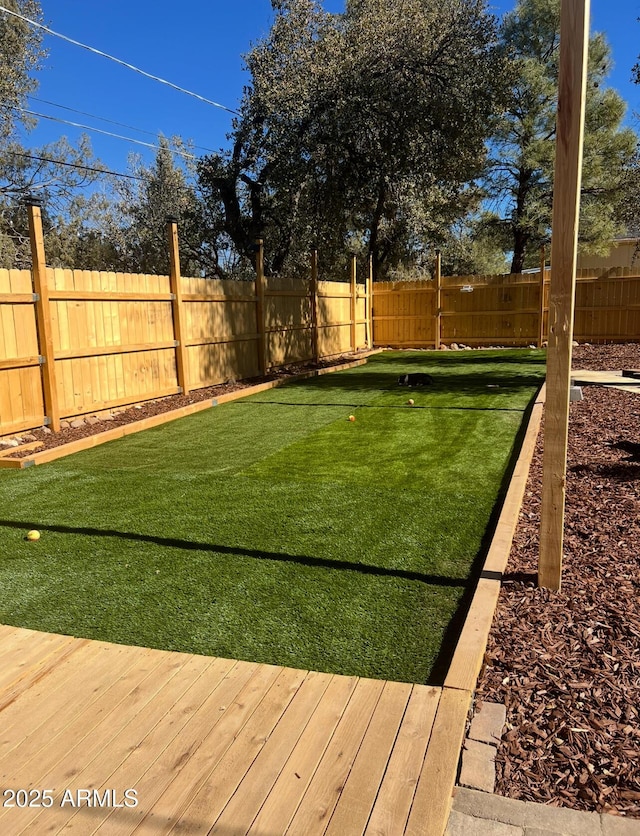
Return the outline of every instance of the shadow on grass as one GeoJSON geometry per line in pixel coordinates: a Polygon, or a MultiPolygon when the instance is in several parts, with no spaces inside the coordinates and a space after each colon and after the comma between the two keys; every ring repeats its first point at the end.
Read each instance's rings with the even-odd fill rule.
{"type": "Polygon", "coordinates": [[[89,536],[110,537],[149,543],[168,548],[176,548],[188,551],[205,551],[220,555],[246,557],[259,560],[267,560],[290,563],[317,568],[358,572],[365,575],[396,578],[401,580],[414,581],[429,585],[447,587],[463,587],[469,582],[465,579],[451,578],[399,569],[375,566],[367,564],[302,555],[291,555],[284,553],[262,551],[172,538],[106,529],[53,525],[47,526],[35,521],[25,522],[10,520],[0,520],[0,526],[11,528],[27,530],[38,528],[42,531],[89,536]]]}
{"type": "Polygon", "coordinates": [[[332,403],[326,402],[310,403],[275,401],[264,401],[258,402],[244,401],[238,405],[255,407],[274,406],[299,407],[315,408],[320,407],[335,407],[344,410],[348,408],[386,410],[422,410],[453,411],[462,410],[486,412],[494,411],[523,413],[523,409],[514,407],[450,406],[413,405],[410,407],[404,404],[395,405],[391,404],[387,405],[364,403],[332,403]]]}
{"type": "MultiPolygon", "coordinates": [[[[317,391],[319,402],[322,398],[321,393],[326,393],[330,398],[330,393],[340,391],[357,393],[361,392],[370,397],[376,397],[383,393],[395,393],[400,397],[409,397],[415,394],[451,395],[455,397],[476,397],[480,395],[494,395],[501,396],[517,394],[524,389],[540,386],[545,376],[544,366],[538,365],[538,369],[529,369],[526,374],[501,374],[499,370],[475,372],[471,368],[468,373],[438,373],[438,368],[424,363],[421,368],[433,375],[434,383],[429,385],[414,387],[398,386],[398,372],[360,372],[356,375],[340,374],[306,380],[302,383],[305,391],[317,391]]],[[[242,400],[235,403],[265,403],[282,402],[283,394],[282,390],[276,390],[270,395],[261,395],[259,400],[246,401],[242,400]]],[[[344,407],[345,404],[320,403],[316,405],[339,405],[344,407]]],[[[289,403],[293,406],[300,403],[289,403]]]]}
{"type": "Polygon", "coordinates": [[[405,356],[401,351],[392,357],[386,352],[380,355],[381,360],[376,361],[375,357],[368,359],[368,365],[372,365],[376,362],[395,361],[400,365],[458,365],[466,363],[473,364],[498,364],[507,363],[544,365],[546,360],[546,350],[542,349],[487,349],[486,352],[482,350],[445,352],[441,351],[432,351],[421,354],[405,356]],[[516,356],[517,351],[522,352],[516,356]],[[508,354],[504,352],[514,352],[508,354]]]}
{"type": "MultiPolygon", "coordinates": [[[[536,390],[524,412],[522,422],[515,439],[510,458],[502,480],[498,498],[493,509],[478,552],[472,564],[469,575],[469,582],[465,586],[463,594],[456,611],[445,630],[439,652],[434,662],[426,684],[439,687],[443,686],[465,622],[479,580],[483,575],[482,568],[484,564],[497,526],[504,502],[526,433],[533,408],[539,390],[536,390]]],[[[494,579],[498,579],[496,572],[494,579]]]]}

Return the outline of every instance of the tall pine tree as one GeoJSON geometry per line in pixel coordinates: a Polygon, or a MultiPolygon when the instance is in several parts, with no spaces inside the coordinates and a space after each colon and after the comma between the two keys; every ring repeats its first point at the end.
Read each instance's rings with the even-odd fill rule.
{"type": "MultiPolygon", "coordinates": [[[[501,232],[505,251],[512,251],[511,273],[519,273],[530,263],[537,265],[539,246],[549,240],[551,225],[558,73],[560,0],[521,0],[513,11],[505,16],[500,33],[502,45],[511,67],[512,81],[511,99],[492,139],[492,160],[487,186],[498,206],[492,222],[501,232]]],[[[630,129],[622,126],[626,105],[618,93],[603,84],[611,68],[610,50],[603,35],[597,34],[590,39],[585,127],[580,229],[579,234],[581,249],[602,254],[614,236],[624,230],[622,206],[625,184],[636,153],[637,135],[630,129]]]]}

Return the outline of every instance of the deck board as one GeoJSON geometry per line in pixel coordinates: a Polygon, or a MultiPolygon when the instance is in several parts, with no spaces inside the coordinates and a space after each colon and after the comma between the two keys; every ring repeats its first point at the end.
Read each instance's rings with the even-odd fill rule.
{"type": "Polygon", "coordinates": [[[441,704],[442,689],[298,670],[261,664],[93,642],[0,626],[0,656],[4,659],[0,706],[0,774],[3,787],[14,789],[49,789],[54,800],[52,807],[0,808],[0,832],[12,833],[143,834],[209,834],[265,836],[290,836],[423,833],[427,836],[442,836],[421,826],[421,817],[431,804],[434,785],[446,794],[446,780],[437,770],[433,787],[429,770],[429,743],[432,738],[453,757],[454,746],[443,745],[461,716],[463,697],[444,701],[445,736],[432,728],[441,704]],[[125,791],[135,789],[138,806],[125,806],[125,791]],[[77,790],[86,790],[93,803],[84,798],[78,805],[77,790]]]}

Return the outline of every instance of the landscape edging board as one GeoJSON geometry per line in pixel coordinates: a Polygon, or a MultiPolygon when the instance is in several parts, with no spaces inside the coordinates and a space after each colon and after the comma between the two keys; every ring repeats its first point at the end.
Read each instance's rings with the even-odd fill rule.
{"type": "Polygon", "coordinates": [[[337,371],[347,370],[366,364],[368,357],[380,353],[383,349],[374,349],[366,353],[358,359],[334,366],[309,371],[287,377],[265,382],[221,395],[213,399],[208,399],[102,432],[19,459],[0,458],[0,468],[21,469],[55,460],[102,444],[114,440],[208,409],[215,406],[287,384],[337,371]]]}
{"type": "Polygon", "coordinates": [[[546,385],[543,385],[534,402],[525,435],[487,556],[444,683],[445,688],[454,688],[473,692],[480,672],[501,586],[502,575],[506,567],[524,495],[528,474],[541,424],[546,385]]]}
{"type": "Polygon", "coordinates": [[[445,833],[451,808],[453,790],[456,782],[458,765],[468,717],[485,652],[501,586],[502,575],[506,567],[524,495],[528,474],[540,428],[545,397],[545,386],[543,384],[534,402],[523,441],[487,556],[444,683],[440,705],[436,716],[422,773],[406,834],[428,833],[440,836],[445,833]]]}

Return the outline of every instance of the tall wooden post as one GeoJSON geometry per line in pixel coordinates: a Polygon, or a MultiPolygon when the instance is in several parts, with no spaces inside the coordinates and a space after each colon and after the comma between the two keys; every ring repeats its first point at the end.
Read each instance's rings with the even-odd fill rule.
{"type": "Polygon", "coordinates": [[[167,237],[170,267],[170,291],[173,297],[172,302],[172,312],[174,336],[176,343],[176,357],[177,379],[178,386],[182,388],[184,394],[189,393],[187,349],[185,343],[185,325],[183,319],[183,309],[181,283],[181,277],[177,221],[173,218],[167,218],[167,237]]]}
{"type": "Polygon", "coordinates": [[[435,331],[435,337],[434,346],[436,350],[440,349],[441,343],[441,255],[440,250],[436,250],[435,269],[435,321],[434,325],[435,331]]]}
{"type": "Polygon", "coordinates": [[[367,340],[367,348],[372,349],[374,344],[373,325],[373,254],[370,254],[369,259],[369,269],[367,278],[366,299],[367,340]]]}
{"type": "Polygon", "coordinates": [[[51,319],[49,293],[46,268],[41,209],[40,203],[31,198],[27,204],[30,243],[32,260],[32,274],[34,290],[37,295],[35,305],[39,350],[44,359],[42,367],[42,383],[45,413],[49,417],[51,430],[57,433],[60,429],[60,421],[51,319]]]}
{"type": "Polygon", "coordinates": [[[552,268],[549,299],[549,342],[547,358],[547,387],[545,421],[539,567],[538,581],[540,586],[559,591],[561,583],[570,385],[577,251],[589,27],[589,0],[562,0],[561,9],[559,76],[551,256],[552,268]]]}
{"type": "Polygon", "coordinates": [[[357,300],[357,259],[354,254],[351,259],[350,272],[351,297],[350,312],[351,334],[350,338],[351,346],[351,350],[355,352],[357,349],[357,329],[356,322],[357,300]]]}
{"type": "Polygon", "coordinates": [[[255,288],[256,294],[256,319],[258,338],[258,364],[261,375],[265,375],[267,371],[266,340],[265,323],[265,287],[264,264],[264,243],[262,239],[257,239],[255,244],[256,270],[255,288]]]}
{"type": "Polygon", "coordinates": [[[311,301],[311,316],[312,338],[312,349],[314,362],[319,363],[319,343],[318,320],[318,251],[315,247],[311,253],[311,283],[310,287],[311,301]]]}
{"type": "Polygon", "coordinates": [[[546,247],[543,244],[540,249],[540,258],[539,305],[539,312],[538,335],[537,344],[538,348],[541,348],[544,341],[544,315],[545,305],[544,306],[545,287],[546,247]]]}

